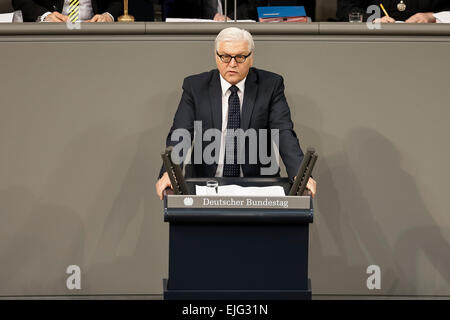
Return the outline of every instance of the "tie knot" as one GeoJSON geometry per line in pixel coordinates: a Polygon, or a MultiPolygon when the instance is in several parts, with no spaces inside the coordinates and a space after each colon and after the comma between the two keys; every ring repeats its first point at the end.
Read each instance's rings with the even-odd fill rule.
{"type": "Polygon", "coordinates": [[[230,90],[232,94],[238,93],[236,92],[239,90],[238,87],[237,88],[234,84],[233,86],[231,86],[229,90],[230,90]]]}

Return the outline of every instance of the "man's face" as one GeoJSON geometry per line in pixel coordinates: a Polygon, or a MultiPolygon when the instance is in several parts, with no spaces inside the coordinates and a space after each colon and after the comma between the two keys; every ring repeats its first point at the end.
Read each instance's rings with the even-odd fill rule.
{"type": "MultiPolygon", "coordinates": [[[[253,62],[253,55],[250,55],[243,63],[239,63],[234,59],[227,63],[221,61],[220,57],[216,55],[216,61],[217,67],[220,73],[225,80],[231,84],[235,85],[246,77],[253,62]]],[[[220,42],[217,51],[219,55],[231,55],[229,56],[243,55],[247,56],[250,52],[248,47],[248,42],[244,40],[238,41],[226,41],[220,42]]]]}

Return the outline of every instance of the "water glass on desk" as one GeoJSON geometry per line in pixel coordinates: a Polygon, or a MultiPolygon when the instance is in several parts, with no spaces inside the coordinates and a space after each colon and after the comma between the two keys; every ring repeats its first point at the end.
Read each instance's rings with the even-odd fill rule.
{"type": "Polygon", "coordinates": [[[353,12],[349,13],[349,22],[352,23],[362,23],[363,21],[363,14],[359,12],[353,12]]]}
{"type": "Polygon", "coordinates": [[[214,180],[210,180],[206,182],[206,184],[207,190],[206,188],[207,195],[217,195],[218,193],[218,181],[214,180]]]}

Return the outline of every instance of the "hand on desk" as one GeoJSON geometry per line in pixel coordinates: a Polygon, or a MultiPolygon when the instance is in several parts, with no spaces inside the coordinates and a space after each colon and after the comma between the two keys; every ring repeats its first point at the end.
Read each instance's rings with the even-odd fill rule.
{"type": "MultiPolygon", "coordinates": [[[[44,21],[49,22],[67,22],[69,19],[69,17],[60,13],[56,11],[55,11],[45,17],[44,21]]],[[[112,18],[109,14],[105,13],[103,14],[97,14],[93,16],[90,20],[84,21],[87,22],[113,22],[112,18]]]]}
{"type": "MultiPolygon", "coordinates": [[[[305,193],[304,191],[303,196],[305,196],[309,195],[308,192],[309,191],[313,199],[315,197],[316,193],[317,182],[312,178],[309,178],[308,182],[307,183],[305,193]]],[[[294,180],[296,179],[296,175],[293,179],[294,180]]]]}
{"type": "Polygon", "coordinates": [[[157,182],[155,186],[156,188],[156,192],[161,201],[162,199],[163,201],[163,192],[166,188],[170,187],[172,190],[173,188],[171,184],[170,179],[167,172],[165,172],[162,176],[157,182]]]}
{"type": "Polygon", "coordinates": [[[309,191],[311,192],[312,198],[314,198],[316,194],[316,188],[317,184],[315,180],[312,178],[311,177],[308,181],[307,186],[306,186],[309,191]]]}
{"type": "MultiPolygon", "coordinates": [[[[316,194],[316,190],[317,182],[312,178],[311,177],[308,181],[306,187],[308,192],[309,190],[313,199],[314,198],[316,194]]],[[[302,195],[308,195],[305,190],[305,193],[302,195]]],[[[295,179],[297,177],[294,177],[294,181],[295,179]]]]}
{"type": "Polygon", "coordinates": [[[69,18],[69,17],[60,13],[56,11],[55,11],[50,14],[47,15],[44,20],[46,22],[67,22],[69,18]]]}
{"type": "Polygon", "coordinates": [[[434,23],[436,22],[436,18],[434,17],[432,12],[428,12],[426,13],[417,13],[405,21],[407,23],[434,23]]]}
{"type": "MultiPolygon", "coordinates": [[[[213,20],[216,21],[225,21],[225,16],[221,14],[217,13],[214,17],[213,20]]],[[[231,18],[227,17],[227,20],[232,20],[231,18]]]]}
{"type": "Polygon", "coordinates": [[[383,16],[382,18],[378,18],[373,21],[373,23],[395,23],[396,21],[396,20],[392,18],[387,16],[383,16]]]}
{"type": "MultiPolygon", "coordinates": [[[[436,23],[436,19],[431,11],[426,13],[416,13],[404,22],[408,23],[436,23]]],[[[392,18],[387,16],[382,16],[384,17],[376,19],[372,22],[375,23],[394,23],[397,21],[396,20],[392,18]]]]}
{"type": "Polygon", "coordinates": [[[87,22],[113,22],[113,20],[110,15],[109,15],[106,13],[102,14],[98,14],[94,15],[91,19],[86,21],[87,22]]]}

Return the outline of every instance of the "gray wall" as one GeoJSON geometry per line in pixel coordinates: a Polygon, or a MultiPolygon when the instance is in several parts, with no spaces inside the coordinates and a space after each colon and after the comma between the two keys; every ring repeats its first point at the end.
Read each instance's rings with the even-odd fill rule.
{"type": "MultiPolygon", "coordinates": [[[[33,26],[25,24],[21,29],[16,26],[0,30],[1,71],[0,105],[0,295],[113,294],[161,294],[162,280],[167,274],[168,226],[163,223],[161,203],[154,193],[154,182],[160,166],[159,155],[181,94],[181,84],[185,76],[213,68],[212,45],[217,26],[201,31],[195,26],[182,26],[187,35],[162,31],[158,34],[101,35],[99,31],[80,30],[78,37],[54,27],[54,35],[27,35],[33,26]],[[77,264],[82,268],[82,290],[70,292],[66,287],[66,266],[77,264]]],[[[450,295],[450,219],[448,207],[450,151],[448,147],[450,109],[448,91],[449,85],[450,27],[441,26],[439,36],[395,36],[386,31],[376,38],[359,30],[345,30],[344,25],[336,25],[336,35],[308,35],[312,29],[281,30],[278,35],[266,35],[259,26],[249,26],[256,39],[256,66],[282,74],[285,78],[286,92],[296,130],[303,147],[315,146],[320,156],[315,173],[319,186],[310,238],[310,273],[315,294],[450,295]],[[369,291],[366,287],[366,267],[372,264],[380,265],[382,272],[382,290],[369,291]]],[[[152,25],[147,31],[156,33],[158,25],[152,25]]],[[[405,33],[403,26],[390,32],[405,33]]]]}

